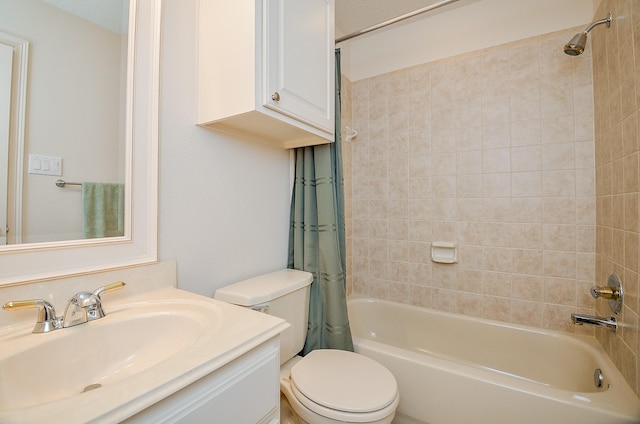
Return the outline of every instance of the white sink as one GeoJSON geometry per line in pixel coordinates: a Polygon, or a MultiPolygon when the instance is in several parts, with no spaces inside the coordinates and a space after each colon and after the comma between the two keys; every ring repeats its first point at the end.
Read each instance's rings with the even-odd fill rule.
{"type": "Polygon", "coordinates": [[[45,334],[27,334],[2,344],[4,348],[0,360],[0,373],[3,381],[12,383],[0,385],[0,410],[22,408],[80,395],[84,390],[114,383],[148,369],[192,346],[204,331],[206,323],[212,323],[208,331],[214,333],[222,320],[220,309],[214,305],[190,302],[173,303],[156,302],[141,304],[111,312],[105,318],[82,325],[59,330],[45,334]]]}
{"type": "Polygon", "coordinates": [[[105,301],[106,317],[88,323],[43,334],[31,334],[31,327],[6,329],[0,333],[0,423],[30,422],[42,419],[52,422],[58,422],[55,417],[63,418],[65,423],[94,421],[115,422],[139,411],[225,364],[273,334],[274,324],[273,317],[255,313],[217,301],[174,289],[158,291],[149,299],[111,305],[105,301]]]}

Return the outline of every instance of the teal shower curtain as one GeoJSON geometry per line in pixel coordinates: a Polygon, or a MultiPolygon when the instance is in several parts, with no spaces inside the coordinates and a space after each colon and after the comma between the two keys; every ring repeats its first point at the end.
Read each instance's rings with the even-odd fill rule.
{"type": "Polygon", "coordinates": [[[299,148],[295,150],[295,179],[291,207],[288,268],[310,271],[314,277],[311,287],[308,330],[303,355],[315,349],[328,348],[354,351],[347,313],[346,296],[346,262],[344,200],[341,148],[340,125],[341,85],[340,50],[336,49],[335,133],[335,143],[299,148]]]}

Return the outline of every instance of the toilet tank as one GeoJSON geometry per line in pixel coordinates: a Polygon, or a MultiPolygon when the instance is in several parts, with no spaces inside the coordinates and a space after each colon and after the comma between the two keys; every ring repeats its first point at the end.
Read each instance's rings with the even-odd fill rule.
{"type": "Polygon", "coordinates": [[[280,360],[281,364],[292,358],[303,349],[306,336],[308,321],[310,287],[313,277],[311,273],[303,271],[287,269],[258,276],[218,289],[215,294],[215,299],[263,312],[286,320],[291,326],[280,335],[280,360]]]}

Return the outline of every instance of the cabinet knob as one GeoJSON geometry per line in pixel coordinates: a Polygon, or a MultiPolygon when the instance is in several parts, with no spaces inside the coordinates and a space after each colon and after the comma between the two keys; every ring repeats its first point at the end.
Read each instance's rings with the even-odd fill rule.
{"type": "Polygon", "coordinates": [[[277,92],[275,92],[271,97],[273,101],[280,101],[280,94],[277,92]]]}

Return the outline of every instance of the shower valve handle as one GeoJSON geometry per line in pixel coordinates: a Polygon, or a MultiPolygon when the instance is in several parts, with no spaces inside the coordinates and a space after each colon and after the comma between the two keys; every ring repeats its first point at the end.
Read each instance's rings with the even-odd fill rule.
{"type": "Polygon", "coordinates": [[[618,274],[614,273],[609,276],[607,283],[607,286],[595,286],[590,289],[590,293],[594,299],[600,298],[607,299],[612,312],[616,314],[620,314],[622,310],[624,299],[624,294],[622,286],[622,282],[618,274]]]}
{"type": "Polygon", "coordinates": [[[600,297],[601,298],[615,300],[620,297],[620,291],[613,287],[601,287],[595,286],[590,289],[592,297],[596,299],[600,297]]]}
{"type": "Polygon", "coordinates": [[[592,297],[596,299],[600,297],[606,299],[617,299],[619,296],[619,292],[610,287],[603,287],[594,286],[590,290],[592,297]]]}

